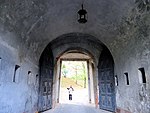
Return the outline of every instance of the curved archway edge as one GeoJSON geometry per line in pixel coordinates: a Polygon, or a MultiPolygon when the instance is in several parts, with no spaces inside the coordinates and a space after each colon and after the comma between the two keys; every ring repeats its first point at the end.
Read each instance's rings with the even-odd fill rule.
{"type": "MultiPolygon", "coordinates": [[[[95,64],[98,65],[101,59],[100,60],[100,56],[103,50],[104,51],[109,51],[109,53],[112,59],[114,59],[113,58],[108,48],[100,41],[96,38],[92,36],[87,34],[75,33],[70,33],[68,34],[67,34],[60,36],[54,40],[49,43],[46,47],[42,54],[42,55],[46,56],[40,58],[40,62],[49,62],[49,61],[57,63],[56,62],[58,58],[59,60],[59,57],[68,52],[71,51],[77,50],[77,52],[80,52],[86,54],[92,58],[94,61],[95,59],[95,64]],[[47,52],[50,51],[52,52],[47,52]],[[47,57],[49,56],[50,58],[47,57]],[[51,54],[53,55],[50,55],[51,54]]],[[[55,81],[54,82],[53,78],[52,76],[52,79],[50,79],[51,89],[51,94],[49,94],[46,96],[50,98],[44,102],[49,103],[49,108],[52,107],[53,102],[52,95],[53,87],[55,86],[52,86],[55,81]]],[[[51,69],[51,72],[47,71],[45,72],[49,72],[47,74],[51,73],[52,75],[53,76],[54,76],[55,71],[53,74],[54,68],[54,64],[53,67],[50,67],[50,65],[45,67],[44,65],[40,65],[40,70],[43,68],[50,69],[51,69]]],[[[43,80],[47,79],[50,80],[46,77],[43,77],[44,73],[44,71],[40,71],[40,78],[44,79],[43,80]]],[[[97,72],[94,73],[97,75],[96,79],[97,77],[98,79],[99,73],[97,72]]],[[[43,111],[47,109],[48,108],[44,108],[44,106],[42,106],[43,110],[40,111],[43,111]]],[[[97,81],[96,83],[101,82],[97,79],[97,81]]],[[[42,85],[39,86],[43,87],[42,85]]],[[[94,67],[97,68],[97,66],[94,67]]],[[[47,81],[46,81],[47,83],[49,82],[47,81]]],[[[39,84],[44,84],[42,83],[41,83],[39,84]]],[[[43,88],[42,88],[40,89],[45,89],[43,88]]],[[[42,100],[41,104],[43,102],[42,100]]],[[[57,66],[56,64],[55,66],[57,66]]],[[[96,69],[94,70],[96,71],[96,69]]],[[[56,77],[55,79],[57,79],[56,77]]],[[[114,64],[114,61],[113,62],[114,64]]],[[[98,85],[97,86],[98,88],[98,85]]],[[[44,100],[44,97],[43,98],[44,100]]]]}

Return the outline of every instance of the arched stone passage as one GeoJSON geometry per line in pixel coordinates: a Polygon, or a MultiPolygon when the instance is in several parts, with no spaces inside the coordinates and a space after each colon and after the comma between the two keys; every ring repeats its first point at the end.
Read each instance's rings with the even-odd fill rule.
{"type": "Polygon", "coordinates": [[[71,50],[78,49],[76,50],[81,51],[85,53],[91,54],[94,59],[95,59],[96,65],[98,65],[99,56],[102,50],[105,45],[99,40],[95,37],[91,35],[87,34],[79,33],[67,33],[69,34],[64,34],[58,37],[54,40],[50,42],[48,46],[50,46],[53,52],[54,58],[55,60],[55,58],[59,58],[59,56],[60,56],[65,52],[71,50]]]}
{"type": "Polygon", "coordinates": [[[55,62],[58,55],[69,48],[76,47],[81,47],[90,51],[95,59],[95,75],[98,75],[97,66],[101,52],[104,48],[100,46],[95,47],[100,40],[108,47],[112,54],[115,64],[115,75],[118,80],[118,86],[116,86],[116,93],[117,113],[127,112],[136,113],[150,113],[150,10],[148,10],[150,6],[150,0],[93,0],[85,0],[84,7],[88,13],[88,20],[86,24],[79,24],[77,21],[77,11],[81,8],[82,0],[1,0],[0,3],[0,93],[0,113],[35,113],[38,109],[38,93],[39,83],[35,79],[35,78],[39,79],[39,68],[39,60],[42,52],[47,45],[55,40],[58,45],[52,47],[50,46],[55,62]],[[19,70],[16,69],[20,66],[19,70]],[[74,33],[76,32],[82,32],[80,33],[74,33]],[[70,33],[72,34],[65,34],[70,33]],[[84,35],[89,34],[91,35],[84,35]]]}
{"type": "Polygon", "coordinates": [[[95,81],[94,90],[93,92],[96,92],[97,88],[97,72],[96,67],[97,67],[100,54],[104,46],[104,44],[98,40],[98,39],[91,35],[79,33],[69,33],[60,36],[51,42],[50,43],[48,46],[50,46],[52,49],[54,57],[55,65],[54,73],[55,73],[54,83],[53,90],[54,92],[52,93],[56,95],[57,96],[53,97],[53,103],[55,103],[59,102],[59,93],[58,95],[59,88],[58,90],[59,82],[60,66],[60,62],[59,57],[63,54],[70,51],[75,50],[76,50],[83,53],[88,54],[94,59],[94,65],[95,67],[93,72],[95,76],[94,81],[95,81]],[[58,75],[57,77],[55,76],[58,75]]]}
{"type": "MultiPolygon", "coordinates": [[[[93,75],[92,81],[94,81],[93,87],[93,91],[90,92],[94,92],[93,97],[94,95],[94,99],[93,101],[95,104],[96,100],[96,94],[98,86],[98,76],[97,67],[99,60],[99,56],[101,60],[106,54],[105,55],[100,57],[101,52],[105,50],[108,50],[106,46],[96,38],[92,36],[87,34],[75,33],[70,33],[61,36],[50,42],[44,51],[40,60],[40,62],[46,61],[45,65],[46,64],[54,58],[54,65],[47,64],[46,69],[44,69],[43,70],[47,70],[52,66],[52,69],[54,69],[53,77],[50,78],[53,79],[53,84],[52,88],[53,94],[51,107],[54,106],[55,106],[55,104],[59,102],[59,91],[60,73],[61,65],[60,58],[62,55],[73,52],[85,54],[91,57],[93,61],[89,63],[91,64],[88,66],[92,69],[90,70],[93,75]]],[[[41,70],[42,70],[42,68],[46,66],[43,66],[42,65],[41,70]]],[[[91,101],[91,98],[89,98],[89,101],[91,101]]],[[[91,90],[90,87],[89,90],[91,90]]],[[[106,110],[108,110],[107,108],[106,110]]],[[[105,63],[105,60],[104,61],[105,63]]],[[[42,78],[42,75],[41,76],[42,78]]]]}

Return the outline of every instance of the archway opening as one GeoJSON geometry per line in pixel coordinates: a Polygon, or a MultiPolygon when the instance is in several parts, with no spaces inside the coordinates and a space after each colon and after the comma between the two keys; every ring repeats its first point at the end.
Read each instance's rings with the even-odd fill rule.
{"type": "Polygon", "coordinates": [[[88,100],[89,96],[88,91],[88,78],[87,61],[81,60],[83,61],[71,60],[62,60],[61,68],[61,72],[60,87],[60,103],[64,103],[71,104],[69,103],[78,104],[88,104],[88,100]],[[68,96],[70,95],[71,97],[68,96]]]}
{"type": "MultiPolygon", "coordinates": [[[[41,63],[44,62],[46,63],[40,66],[40,75],[42,78],[48,74],[48,78],[52,78],[52,82],[51,93],[50,95],[44,98],[41,96],[43,98],[39,98],[41,104],[44,106],[43,103],[46,99],[50,97],[51,101],[47,100],[49,101],[47,103],[51,102],[51,107],[55,107],[57,104],[61,102],[60,95],[61,95],[60,91],[61,87],[60,81],[61,81],[62,66],[62,62],[67,60],[70,61],[81,61],[85,60],[87,63],[87,73],[88,94],[88,103],[91,103],[97,107],[99,106],[102,109],[111,111],[115,111],[116,108],[115,99],[114,76],[114,63],[113,58],[110,52],[105,45],[98,40],[94,37],[90,35],[77,33],[72,33],[64,35],[63,35],[54,40],[48,45],[44,51],[44,53],[41,57],[41,63]],[[105,82],[103,82],[103,77],[102,70],[106,70],[106,75],[108,75],[109,76],[104,78],[111,78],[112,82],[106,79],[105,81],[109,81],[109,83],[105,82]],[[54,62],[54,65],[50,65],[52,66],[45,64],[48,63],[50,63],[50,61],[54,62]],[[51,69],[52,71],[52,77],[49,76],[50,75],[49,70],[51,69]],[[104,95],[100,92],[104,90],[103,89],[108,93],[104,92],[104,95]],[[107,72],[108,68],[111,68],[109,72],[107,72]],[[109,98],[109,93],[112,94],[109,98]],[[110,106],[106,106],[110,104],[111,105],[111,109],[110,106]],[[114,91],[110,93],[109,91],[114,91]]],[[[41,85],[40,93],[44,90],[44,84],[42,87],[42,81],[40,81],[40,87],[41,85]],[[42,89],[43,86],[43,90],[42,89]]],[[[67,87],[66,90],[67,92],[67,87]]],[[[48,109],[50,108],[49,106],[48,109]]]]}
{"type": "Polygon", "coordinates": [[[93,73],[92,64],[93,60],[92,57],[83,51],[75,50],[68,50],[70,51],[66,51],[62,56],[61,55],[58,61],[61,62],[56,66],[59,67],[60,67],[60,69],[58,68],[56,69],[59,70],[59,75],[57,75],[59,79],[58,88],[59,86],[58,93],[59,91],[58,98],[59,99],[57,99],[59,103],[75,104],[80,105],[86,105],[90,103],[93,103],[93,105],[95,100],[94,97],[93,73]],[[74,91],[71,91],[71,93],[73,92],[72,96],[72,100],[69,100],[69,96],[70,90],[69,91],[70,86],[72,86],[74,91]]]}

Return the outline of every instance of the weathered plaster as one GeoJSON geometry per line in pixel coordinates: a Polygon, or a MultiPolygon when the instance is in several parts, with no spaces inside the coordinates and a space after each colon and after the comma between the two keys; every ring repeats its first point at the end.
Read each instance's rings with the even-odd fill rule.
{"type": "Polygon", "coordinates": [[[118,75],[119,81],[119,85],[116,89],[117,97],[117,106],[125,109],[131,112],[136,113],[149,113],[150,107],[149,109],[150,101],[150,89],[149,85],[150,86],[149,82],[150,78],[149,74],[150,64],[149,58],[150,54],[150,16],[149,12],[140,13],[137,9],[133,8],[129,13],[127,17],[126,17],[122,20],[122,24],[119,29],[120,33],[114,41],[112,41],[110,48],[114,56],[115,64],[116,75],[118,75]],[[146,81],[147,79],[146,87],[139,83],[138,73],[138,69],[142,67],[144,67],[146,75],[146,81]],[[125,83],[125,78],[124,73],[128,71],[129,75],[130,84],[128,87],[125,83]],[[141,98],[143,99],[141,101],[140,97],[141,98]]]}
{"type": "MultiPolygon", "coordinates": [[[[88,22],[85,24],[79,24],[77,21],[77,12],[81,7],[81,0],[10,0],[0,0],[0,55],[2,68],[0,71],[0,92],[2,92],[0,95],[0,112],[5,113],[16,113],[27,112],[32,113],[37,110],[37,93],[38,83],[29,85],[27,83],[28,70],[32,72],[33,77],[31,81],[35,79],[35,75],[39,73],[39,60],[42,53],[46,46],[52,41],[58,37],[70,33],[78,33],[91,35],[95,37],[107,46],[110,51],[111,52],[115,62],[115,74],[118,75],[119,81],[119,86],[116,87],[117,101],[117,105],[119,108],[127,110],[134,113],[149,113],[150,107],[150,75],[150,13],[145,11],[139,12],[139,10],[134,8],[136,6],[133,0],[119,0],[115,1],[109,0],[106,1],[102,0],[97,0],[93,2],[93,0],[87,0],[83,3],[88,13],[88,22]],[[138,75],[138,68],[140,68],[144,66],[147,81],[146,86],[139,84],[138,75]],[[18,83],[13,83],[12,80],[15,65],[20,65],[20,77],[18,83]],[[126,87],[125,83],[124,72],[128,72],[129,74],[130,85],[126,87]]],[[[92,53],[96,60],[99,59],[100,48],[95,47],[95,41],[92,45],[84,44],[89,41],[84,41],[82,36],[81,42],[79,41],[70,43],[66,43],[53,48],[54,57],[60,56],[58,55],[71,48],[82,47],[92,53]]]]}

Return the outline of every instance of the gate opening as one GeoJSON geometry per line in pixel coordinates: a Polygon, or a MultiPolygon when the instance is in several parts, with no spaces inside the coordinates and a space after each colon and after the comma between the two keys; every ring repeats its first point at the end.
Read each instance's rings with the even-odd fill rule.
{"type": "Polygon", "coordinates": [[[60,85],[60,103],[75,104],[86,104],[90,103],[88,101],[89,97],[88,90],[88,74],[87,61],[75,61],[67,60],[69,61],[62,60],[61,66],[60,85]]]}

